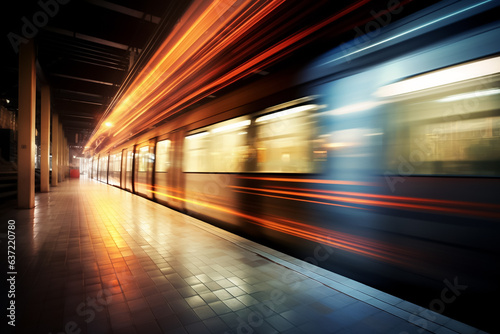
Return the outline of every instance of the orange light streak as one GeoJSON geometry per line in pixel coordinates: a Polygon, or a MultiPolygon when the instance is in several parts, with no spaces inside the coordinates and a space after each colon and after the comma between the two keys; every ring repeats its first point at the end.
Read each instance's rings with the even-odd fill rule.
{"type": "MultiPolygon", "coordinates": [[[[133,118],[126,123],[125,127],[129,125],[166,95],[179,86],[181,82],[202,68],[206,63],[226,46],[235,40],[234,34],[239,30],[259,21],[252,17],[247,20],[245,24],[227,37],[223,39],[215,37],[216,32],[214,28],[210,29],[217,22],[222,27],[233,20],[236,15],[243,15],[237,11],[223,21],[218,14],[219,4],[214,1],[190,27],[175,45],[160,59],[160,65],[164,64],[163,68],[158,65],[150,72],[160,72],[159,76],[163,76],[162,81],[155,77],[152,82],[153,84],[158,82],[155,87],[156,88],[163,84],[162,90],[149,95],[149,98],[133,118]],[[182,72],[175,77],[167,75],[174,73],[183,66],[189,60],[193,60],[203,49],[205,43],[209,43],[213,39],[217,40],[217,44],[206,52],[195,62],[190,65],[189,69],[182,72]],[[179,52],[173,53],[177,48],[179,52]],[[168,68],[168,74],[164,69],[168,68]],[[211,31],[211,35],[206,33],[211,31]],[[192,55],[192,57],[187,57],[187,55],[192,55]],[[168,76],[169,80],[165,80],[168,76]]],[[[143,92],[153,93],[153,90],[147,90],[153,85],[148,82],[149,77],[148,77],[138,86],[148,85],[143,92]]],[[[253,2],[247,1],[239,4],[239,10],[252,3],[253,2]]],[[[169,46],[164,44],[163,48],[169,46]]],[[[275,2],[271,5],[274,5],[279,2],[275,2]]],[[[142,97],[141,101],[145,101],[142,97]]],[[[120,132],[118,131],[115,136],[120,132]]]]}
{"type": "Polygon", "coordinates": [[[496,210],[500,210],[500,205],[485,203],[473,202],[457,201],[425,198],[409,197],[388,195],[384,195],[367,193],[354,192],[340,191],[324,190],[318,189],[302,189],[298,188],[286,187],[273,186],[271,187],[276,189],[297,190],[303,190],[311,192],[315,192],[335,194],[341,195],[363,197],[371,197],[375,198],[397,200],[401,201],[418,202],[422,202],[434,204],[438,203],[441,204],[453,206],[462,206],[479,207],[491,209],[496,210]]]}
{"type": "MultiPolygon", "coordinates": [[[[258,69],[263,67],[277,60],[278,54],[286,49],[302,40],[306,39],[306,37],[354,10],[369,2],[368,0],[358,2],[326,20],[300,32],[280,42],[241,65],[237,68],[228,72],[217,80],[206,82],[203,90],[207,93],[199,98],[199,99],[242,78],[258,69]]],[[[176,105],[166,109],[148,122],[148,126],[162,118],[177,107],[199,95],[201,93],[196,91],[176,105]]],[[[285,54],[281,54],[280,57],[285,55],[298,48],[299,44],[296,47],[287,51],[285,54]]]]}
{"type": "MultiPolygon", "coordinates": [[[[268,193],[287,195],[315,198],[339,202],[362,205],[384,207],[402,209],[415,209],[427,211],[439,211],[456,214],[461,214],[477,216],[482,216],[495,218],[500,217],[499,212],[489,212],[474,210],[468,210],[464,209],[443,207],[418,204],[402,203],[391,201],[386,201],[336,196],[326,195],[304,192],[292,191],[278,190],[259,188],[255,188],[236,186],[228,186],[235,189],[240,189],[268,193]]],[[[254,193],[254,195],[265,195],[261,193],[254,193]]],[[[286,198],[293,200],[299,200],[295,198],[286,198]]],[[[381,195],[382,199],[385,195],[381,195]]]]}
{"type": "Polygon", "coordinates": [[[184,194],[184,191],[177,188],[166,186],[154,185],[154,188],[158,190],[164,190],[175,193],[184,194]]]}
{"type": "MultiPolygon", "coordinates": [[[[279,1],[274,1],[261,8],[259,12],[248,18],[244,22],[241,26],[229,32],[229,36],[224,36],[220,32],[219,37],[215,39],[217,43],[212,43],[212,47],[204,52],[197,50],[203,53],[201,57],[191,64],[189,68],[174,78],[170,78],[166,83],[161,91],[155,93],[146,103],[124,126],[124,128],[130,125],[159,101],[169,94],[174,92],[177,87],[184,81],[188,79],[192,74],[198,72],[208,63],[210,59],[214,58],[226,48],[236,41],[240,36],[242,31],[249,29],[256,24],[283,3],[283,0],[279,1]]],[[[182,105],[198,94],[198,93],[192,94],[173,105],[165,112],[159,113],[162,115],[178,106],[182,105]]],[[[200,77],[196,80],[203,81],[208,81],[208,79],[215,70],[210,70],[205,73],[200,72],[200,77]]],[[[200,45],[199,36],[205,35],[206,29],[203,25],[201,28],[196,30],[193,34],[199,34],[197,41],[200,45]]],[[[205,14],[202,18],[209,17],[216,21],[221,21],[216,15],[205,14]]],[[[158,116],[149,121],[144,127],[147,128],[150,124],[155,122],[158,118],[158,116]]],[[[192,27],[204,24],[203,20],[197,20],[192,27]]],[[[240,8],[252,3],[250,0],[245,3],[240,4],[240,8]]],[[[236,13],[233,13],[233,16],[229,17],[225,22],[233,20],[236,13]]],[[[170,54],[169,52],[161,61],[165,62],[170,54]]],[[[113,136],[117,135],[123,130],[119,130],[113,136]]],[[[260,4],[255,1],[254,6],[260,4]]],[[[189,33],[195,29],[191,29],[187,31],[189,33]]],[[[240,16],[246,13],[245,10],[240,16]]],[[[209,38],[204,38],[205,41],[209,38]]],[[[178,67],[185,64],[180,64],[178,67]]]]}
{"type": "Polygon", "coordinates": [[[376,259],[401,265],[409,265],[409,258],[415,259],[416,255],[404,249],[388,245],[377,243],[365,238],[310,225],[281,218],[278,219],[285,223],[277,222],[243,213],[227,207],[183,198],[155,191],[152,192],[158,195],[175,199],[207,208],[231,214],[239,217],[244,218],[257,225],[290,235],[312,241],[328,245],[340,249],[376,259]]]}
{"type": "MultiPolygon", "coordinates": [[[[161,120],[174,114],[185,107],[273,62],[309,41],[307,37],[343,16],[369,2],[368,0],[359,1],[325,20],[291,35],[252,57],[253,45],[242,43],[237,49],[241,51],[228,58],[227,53],[239,43],[243,36],[250,35],[263,47],[279,34],[272,30],[266,34],[260,33],[260,24],[271,18],[279,18],[279,9],[287,1],[283,0],[266,1],[262,0],[233,1],[221,3],[217,1],[209,3],[200,0],[193,3],[158,50],[132,83],[121,99],[110,113],[107,120],[115,124],[121,124],[120,128],[113,132],[114,145],[128,138],[130,133],[139,133],[161,120]]],[[[93,135],[87,144],[100,143],[109,131],[101,126],[93,135]]]]}
{"type": "Polygon", "coordinates": [[[376,186],[376,183],[364,182],[354,181],[336,180],[314,179],[287,178],[283,178],[261,177],[252,177],[238,176],[239,179],[259,180],[264,181],[292,182],[299,183],[305,183],[328,184],[344,185],[367,186],[376,186]]]}
{"type": "MultiPolygon", "coordinates": [[[[203,41],[198,41],[202,36],[204,41],[209,40],[217,33],[218,25],[211,29],[209,28],[217,22],[221,25],[225,25],[227,20],[232,19],[229,15],[224,22],[221,19],[220,10],[221,4],[216,1],[212,2],[205,10],[200,13],[200,9],[207,2],[199,1],[192,5],[184,16],[148,63],[135,79],[122,99],[117,105],[110,115],[110,119],[120,120],[121,125],[124,121],[124,117],[133,113],[139,115],[147,110],[147,106],[154,102],[154,100],[160,98],[160,96],[151,96],[151,93],[165,82],[171,73],[173,73],[186,63],[190,56],[197,51],[196,47],[203,41]],[[144,102],[145,100],[147,105],[139,108],[139,104],[144,102]],[[194,22],[190,22],[194,17],[194,22]]],[[[124,130],[136,117],[134,117],[119,129],[115,134],[124,130]]],[[[224,2],[230,9],[234,6],[235,0],[230,3],[224,2]]]]}
{"type": "Polygon", "coordinates": [[[258,193],[239,190],[233,190],[236,192],[249,194],[269,197],[283,199],[299,201],[311,203],[335,206],[348,208],[357,209],[368,210],[365,208],[357,207],[346,205],[341,204],[324,202],[311,200],[302,199],[289,197],[274,195],[264,194],[258,193]]]}

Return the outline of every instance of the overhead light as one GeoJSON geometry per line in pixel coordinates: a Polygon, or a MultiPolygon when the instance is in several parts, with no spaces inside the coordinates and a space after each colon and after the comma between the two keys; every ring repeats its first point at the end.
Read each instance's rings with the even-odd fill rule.
{"type": "Polygon", "coordinates": [[[381,87],[374,94],[379,97],[390,97],[414,92],[437,87],[477,78],[500,72],[500,57],[495,57],[455,66],[435,71],[381,87]]]}
{"type": "Polygon", "coordinates": [[[107,122],[106,121],[105,126],[110,127],[114,126],[113,125],[111,122],[107,122]]]}

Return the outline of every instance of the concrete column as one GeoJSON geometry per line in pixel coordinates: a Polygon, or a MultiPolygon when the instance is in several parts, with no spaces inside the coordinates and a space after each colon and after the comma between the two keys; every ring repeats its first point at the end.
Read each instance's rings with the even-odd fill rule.
{"type": "Polygon", "coordinates": [[[57,186],[58,184],[58,158],[59,128],[58,115],[54,112],[52,115],[52,172],[51,185],[53,186],[57,186]]]}
{"type": "Polygon", "coordinates": [[[64,179],[65,181],[68,175],[68,162],[67,145],[67,139],[68,138],[64,137],[63,144],[63,149],[64,153],[63,160],[64,158],[63,165],[65,166],[64,171],[64,179]]]}
{"type": "Polygon", "coordinates": [[[65,154],[64,156],[65,174],[65,178],[69,178],[69,156],[68,145],[68,141],[66,137],[64,137],[64,150],[65,154]]]}
{"type": "Polygon", "coordinates": [[[49,171],[50,167],[49,163],[50,143],[50,88],[47,84],[41,87],[41,154],[40,177],[40,192],[49,192],[50,187],[49,182],[49,171]]]}
{"type": "Polygon", "coordinates": [[[63,145],[64,134],[63,131],[62,124],[59,124],[59,133],[58,150],[59,154],[58,155],[58,162],[60,167],[59,170],[58,179],[61,183],[64,179],[64,171],[63,158],[64,154],[63,145]]]}
{"type": "Polygon", "coordinates": [[[34,44],[31,39],[28,43],[20,46],[19,57],[19,84],[18,139],[18,204],[19,208],[34,208],[35,181],[35,156],[36,152],[35,135],[36,97],[36,74],[34,44]]]}

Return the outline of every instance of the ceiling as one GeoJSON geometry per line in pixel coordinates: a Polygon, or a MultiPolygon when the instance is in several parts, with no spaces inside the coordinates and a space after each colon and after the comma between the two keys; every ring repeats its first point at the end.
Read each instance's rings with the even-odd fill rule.
{"type": "Polygon", "coordinates": [[[168,32],[189,5],[191,1],[161,0],[84,0],[43,0],[33,1],[7,2],[3,4],[2,21],[2,50],[0,98],[4,106],[13,111],[17,111],[18,75],[17,49],[26,37],[34,37],[37,55],[37,86],[47,83],[51,86],[51,100],[52,110],[58,113],[69,145],[78,148],[84,145],[133,67],[145,49],[153,47],[160,39],[160,35],[168,32]]]}
{"type": "MultiPolygon", "coordinates": [[[[18,70],[16,47],[27,37],[34,37],[37,55],[37,86],[47,83],[51,86],[52,110],[58,113],[69,145],[76,149],[82,149],[123,91],[173,29],[194,0],[35,0],[31,1],[5,2],[1,11],[2,37],[2,60],[0,64],[0,100],[9,110],[17,111],[18,70]]],[[[313,2],[290,0],[283,2],[275,1],[277,9],[255,25],[255,31],[249,30],[227,50],[234,53],[236,49],[243,63],[252,57],[249,47],[255,47],[255,53],[271,49],[281,41],[298,36],[296,44],[270,59],[266,60],[267,70],[292,53],[299,57],[313,50],[319,52],[331,48],[356,36],[358,32],[354,27],[363,27],[368,22],[380,22],[373,16],[387,10],[388,1],[384,0],[336,1],[320,0],[313,2]],[[342,15],[337,15],[348,7],[355,9],[342,15]],[[255,39],[258,33],[262,34],[262,38],[255,39]],[[263,33],[264,29],[270,29],[268,33],[263,33]],[[271,29],[272,23],[277,26],[271,29]]],[[[433,2],[405,0],[392,2],[400,4],[404,10],[399,10],[398,15],[380,16],[393,21],[403,17],[433,2]]],[[[232,10],[229,3],[235,8],[243,3],[253,6],[258,2],[239,0],[219,0],[218,5],[228,13],[232,10]]],[[[229,54],[221,52],[222,64],[229,54]]],[[[195,102],[199,102],[202,96],[197,96],[195,102]]],[[[206,91],[206,96],[214,93],[206,91]]]]}

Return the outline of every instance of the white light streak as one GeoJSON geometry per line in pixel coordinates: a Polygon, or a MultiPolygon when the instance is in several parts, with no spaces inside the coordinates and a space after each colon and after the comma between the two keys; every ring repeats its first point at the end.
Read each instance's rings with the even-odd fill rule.
{"type": "Polygon", "coordinates": [[[209,132],[205,132],[207,131],[203,132],[202,132],[195,134],[185,137],[185,139],[191,139],[200,138],[205,136],[209,134],[209,132]]]}
{"type": "Polygon", "coordinates": [[[379,97],[390,97],[414,92],[446,85],[477,78],[500,72],[500,57],[496,57],[455,66],[435,71],[415,77],[381,87],[374,94],[379,97]]]}
{"type": "Polygon", "coordinates": [[[230,124],[216,128],[211,130],[211,132],[216,133],[233,130],[242,128],[247,126],[250,125],[251,121],[249,120],[246,120],[231,124],[230,124]]]}
{"type": "Polygon", "coordinates": [[[365,102],[356,103],[332,110],[329,113],[336,116],[341,115],[368,110],[383,104],[383,102],[373,101],[363,101],[365,102]]]}
{"type": "Polygon", "coordinates": [[[281,111],[265,115],[258,118],[256,120],[257,123],[262,122],[281,117],[288,116],[292,114],[298,113],[318,108],[318,106],[314,104],[310,104],[310,105],[299,106],[281,111]]]}
{"type": "Polygon", "coordinates": [[[491,1],[492,0],[487,0],[482,2],[468,7],[437,19],[409,30],[403,32],[394,36],[368,46],[362,48],[345,55],[338,57],[323,64],[324,65],[331,63],[344,58],[348,58],[353,55],[359,53],[377,46],[399,38],[418,30],[422,29],[431,25],[439,22],[472,9],[482,5],[491,1]]]}
{"type": "Polygon", "coordinates": [[[437,100],[437,102],[452,102],[466,99],[475,98],[500,94],[500,89],[496,88],[492,89],[484,90],[473,92],[465,93],[448,96],[448,97],[437,100]]]}

